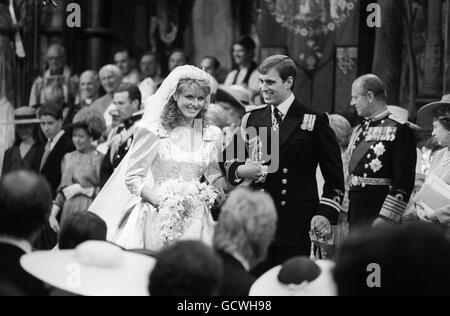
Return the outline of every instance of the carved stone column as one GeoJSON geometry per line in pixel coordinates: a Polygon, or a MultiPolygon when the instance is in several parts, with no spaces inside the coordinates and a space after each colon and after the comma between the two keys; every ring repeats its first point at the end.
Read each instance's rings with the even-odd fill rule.
{"type": "Polygon", "coordinates": [[[373,73],[379,76],[386,83],[387,97],[388,104],[399,105],[399,92],[401,79],[402,59],[403,28],[401,12],[402,8],[402,1],[380,0],[379,3],[381,7],[382,17],[382,27],[376,29],[376,36],[373,69],[373,73]]]}
{"type": "Polygon", "coordinates": [[[232,21],[231,6],[229,1],[217,0],[196,0],[193,12],[194,45],[195,47],[195,63],[198,65],[204,55],[211,55],[216,57],[222,62],[222,66],[228,69],[231,67],[230,60],[231,62],[230,53],[231,45],[233,40],[232,27],[232,21]],[[215,29],[215,33],[210,31],[215,29]]]}
{"type": "Polygon", "coordinates": [[[427,39],[425,51],[425,60],[424,87],[422,92],[424,96],[434,96],[439,97],[442,93],[442,53],[443,49],[442,32],[442,0],[435,0],[433,1],[428,1],[428,24],[427,39]]]}
{"type": "Polygon", "coordinates": [[[106,18],[105,14],[107,11],[106,9],[107,1],[103,0],[88,0],[88,7],[89,17],[88,21],[89,25],[85,30],[85,32],[88,38],[87,42],[88,58],[88,67],[95,70],[99,70],[103,66],[102,63],[105,59],[105,37],[111,34],[111,31],[107,28],[106,23],[106,18]]]}

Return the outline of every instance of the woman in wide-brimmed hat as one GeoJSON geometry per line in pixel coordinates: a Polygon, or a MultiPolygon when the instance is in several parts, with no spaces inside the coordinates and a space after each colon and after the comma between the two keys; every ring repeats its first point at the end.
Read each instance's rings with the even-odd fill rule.
{"type": "Polygon", "coordinates": [[[99,139],[106,129],[106,125],[103,116],[98,112],[88,108],[84,108],[74,117],[74,123],[65,128],[71,130],[76,151],[66,154],[62,162],[62,176],[61,183],[54,204],[50,218],[50,226],[58,233],[60,225],[63,225],[67,218],[77,212],[82,212],[87,210],[100,190],[100,172],[101,166],[104,156],[98,152],[93,144],[94,141],[99,139]],[[56,219],[58,215],[62,211],[60,223],[56,219]]]}
{"type": "Polygon", "coordinates": [[[2,124],[14,124],[16,137],[15,144],[6,151],[2,171],[2,175],[3,175],[16,170],[23,169],[32,170],[38,172],[39,170],[41,159],[44,152],[44,146],[41,141],[39,136],[39,132],[38,124],[41,122],[37,118],[35,109],[28,107],[22,107],[15,110],[14,116],[14,120],[9,122],[5,122],[2,124]]]}
{"type": "Polygon", "coordinates": [[[149,276],[156,262],[154,258],[140,254],[125,251],[114,245],[103,241],[89,241],[80,245],[73,250],[49,251],[43,251],[31,253],[21,258],[21,265],[27,272],[55,288],[70,293],[83,296],[149,296],[149,276]]]}
{"type": "Polygon", "coordinates": [[[431,221],[442,224],[450,229],[450,221],[448,220],[450,213],[450,199],[447,195],[448,205],[445,202],[445,195],[441,197],[438,191],[443,192],[450,192],[450,95],[445,95],[441,101],[428,104],[418,111],[418,117],[419,121],[423,129],[432,130],[432,135],[443,148],[433,156],[429,173],[422,189],[416,196],[415,201],[420,207],[418,207],[418,215],[421,220],[427,221],[431,221]],[[434,190],[438,184],[441,190],[434,190]],[[443,201],[445,205],[440,205],[443,201]]]}

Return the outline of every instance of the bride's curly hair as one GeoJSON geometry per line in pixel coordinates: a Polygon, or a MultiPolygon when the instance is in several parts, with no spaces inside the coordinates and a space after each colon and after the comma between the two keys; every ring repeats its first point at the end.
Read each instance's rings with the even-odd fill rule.
{"type": "MultiPolygon", "coordinates": [[[[178,106],[175,100],[173,94],[169,99],[165,107],[161,116],[161,121],[163,126],[168,130],[172,130],[181,125],[183,121],[183,115],[178,106]]],[[[199,87],[205,94],[205,98],[209,96],[211,92],[211,84],[209,81],[189,78],[185,78],[180,80],[175,93],[179,94],[183,93],[186,89],[195,85],[199,87]]],[[[202,119],[202,126],[206,127],[208,123],[208,120],[206,116],[208,109],[209,102],[205,100],[205,106],[200,112],[195,119],[202,119]]]]}

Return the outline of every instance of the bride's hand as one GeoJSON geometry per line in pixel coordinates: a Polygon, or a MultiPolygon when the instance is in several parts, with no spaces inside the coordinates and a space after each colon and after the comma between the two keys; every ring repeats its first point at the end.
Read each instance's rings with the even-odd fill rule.
{"type": "Polygon", "coordinates": [[[161,200],[160,198],[154,198],[152,202],[150,202],[155,209],[159,209],[160,206],[162,201],[161,200]]]}
{"type": "Polygon", "coordinates": [[[142,200],[150,204],[157,209],[160,205],[162,201],[161,202],[161,197],[156,194],[155,193],[150,187],[146,186],[145,186],[142,191],[141,196],[142,200]]]}

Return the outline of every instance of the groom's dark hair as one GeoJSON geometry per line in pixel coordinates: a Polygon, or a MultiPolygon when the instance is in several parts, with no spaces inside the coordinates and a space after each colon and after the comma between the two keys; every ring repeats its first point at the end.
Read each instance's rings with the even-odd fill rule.
{"type": "Polygon", "coordinates": [[[260,73],[264,75],[268,73],[272,68],[278,71],[282,80],[285,81],[290,77],[293,77],[294,84],[297,76],[297,68],[295,63],[290,57],[283,55],[275,55],[267,58],[262,62],[258,69],[260,73]]]}

